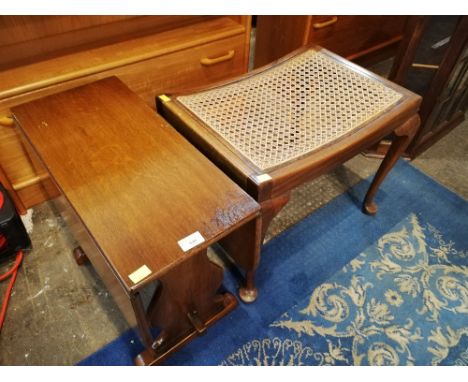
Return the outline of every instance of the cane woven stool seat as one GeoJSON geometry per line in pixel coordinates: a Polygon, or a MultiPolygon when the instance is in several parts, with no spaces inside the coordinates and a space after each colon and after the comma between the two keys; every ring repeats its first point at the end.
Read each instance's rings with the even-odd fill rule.
{"type": "Polygon", "coordinates": [[[395,104],[403,95],[379,82],[347,67],[319,51],[308,50],[258,74],[224,86],[190,95],[176,97],[180,103],[258,167],[265,171],[302,156],[350,133],[395,104]]]}
{"type": "MultiPolygon", "coordinates": [[[[193,144],[262,205],[262,232],[264,236],[272,219],[288,201],[292,189],[330,170],[391,134],[394,139],[365,197],[363,208],[365,213],[374,214],[378,210],[373,200],[378,187],[410,142],[419,127],[418,109],[421,97],[346,60],[318,46],[311,46],[300,49],[272,64],[226,82],[183,94],[162,95],[157,98],[157,110],[193,144]]],[[[254,275],[252,271],[245,276],[254,291],[254,275]]],[[[238,243],[225,243],[230,249],[243,246],[238,243]]],[[[243,297],[244,301],[253,301],[254,295],[243,297]]]]}

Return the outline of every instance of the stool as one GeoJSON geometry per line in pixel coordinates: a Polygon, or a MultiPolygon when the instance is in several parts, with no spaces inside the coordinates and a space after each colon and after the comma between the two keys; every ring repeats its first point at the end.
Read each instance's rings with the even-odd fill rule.
{"type": "MultiPolygon", "coordinates": [[[[391,134],[395,137],[364,199],[363,211],[374,215],[378,209],[373,199],[379,186],[412,139],[419,125],[418,109],[421,97],[354,64],[318,46],[311,46],[300,49],[272,64],[232,80],[185,94],[162,95],[157,98],[157,110],[180,132],[262,205],[262,239],[272,219],[289,200],[291,190],[303,183],[313,179],[342,163],[391,134]]],[[[254,285],[254,272],[248,272],[247,277],[249,284],[254,285]]]]}

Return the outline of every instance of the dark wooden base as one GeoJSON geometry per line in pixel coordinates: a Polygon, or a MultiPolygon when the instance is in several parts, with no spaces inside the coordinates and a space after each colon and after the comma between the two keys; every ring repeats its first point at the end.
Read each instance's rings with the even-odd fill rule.
{"type": "MultiPolygon", "coordinates": [[[[136,292],[130,297],[138,326],[139,333],[146,349],[136,357],[134,361],[137,366],[157,365],[188,342],[199,335],[203,335],[209,327],[233,310],[238,304],[237,300],[230,292],[220,292],[224,271],[220,266],[210,261],[205,250],[189,257],[170,270],[158,280],[157,286],[148,308],[145,309],[139,292],[136,292]],[[154,339],[151,333],[150,326],[161,329],[158,337],[154,339]]],[[[89,261],[81,246],[72,250],[77,264],[82,265],[89,261]]],[[[245,288],[246,294],[251,296],[253,290],[254,296],[251,301],[255,300],[256,290],[253,284],[253,275],[247,272],[245,288]]]]}
{"type": "MultiPolygon", "coordinates": [[[[198,329],[194,329],[175,342],[171,342],[170,346],[166,346],[164,350],[158,351],[156,353],[152,350],[146,349],[136,357],[134,361],[136,366],[154,366],[159,364],[163,361],[170,355],[182,347],[191,340],[204,333],[204,329],[201,333],[198,329]]],[[[225,293],[223,296],[224,304],[224,308],[214,316],[210,317],[207,321],[202,323],[203,327],[206,328],[212,325],[233,310],[237,305],[237,300],[231,293],[225,293]]]]}
{"type": "Polygon", "coordinates": [[[136,365],[154,365],[159,363],[194,337],[205,333],[208,327],[237,307],[237,301],[232,294],[225,292],[219,292],[223,279],[223,269],[208,259],[206,250],[190,256],[169,271],[159,279],[158,286],[145,313],[138,294],[135,298],[135,310],[137,314],[141,336],[146,348],[135,360],[136,365]],[[157,338],[153,338],[149,330],[150,326],[160,329],[160,333],[157,338]]]}

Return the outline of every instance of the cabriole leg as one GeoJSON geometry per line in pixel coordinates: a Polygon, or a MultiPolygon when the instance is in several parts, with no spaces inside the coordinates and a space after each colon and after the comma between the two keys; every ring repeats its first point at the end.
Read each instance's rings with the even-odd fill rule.
{"type": "Polygon", "coordinates": [[[373,215],[376,214],[378,208],[374,200],[375,195],[377,192],[379,187],[387,175],[396,163],[399,158],[411,142],[419,126],[420,122],[419,116],[416,114],[399,127],[394,132],[395,138],[375,175],[370,187],[365,197],[363,205],[363,212],[369,215],[373,215]]]}

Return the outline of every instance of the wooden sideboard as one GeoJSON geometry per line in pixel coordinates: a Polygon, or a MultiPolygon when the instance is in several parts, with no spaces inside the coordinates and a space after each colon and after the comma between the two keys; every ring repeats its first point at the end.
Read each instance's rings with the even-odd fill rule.
{"type": "Polygon", "coordinates": [[[1,16],[0,21],[0,44],[3,54],[0,60],[0,180],[10,192],[21,214],[28,208],[45,200],[55,193],[54,187],[32,155],[28,153],[17,132],[9,109],[16,105],[107,77],[116,75],[148,104],[154,107],[154,96],[164,92],[179,92],[195,86],[203,85],[247,72],[250,40],[250,16],[1,16]]]}
{"type": "Polygon", "coordinates": [[[285,55],[302,46],[312,43],[322,46],[350,60],[356,60],[387,49],[395,50],[402,38],[404,26],[407,18],[406,16],[258,16],[257,23],[257,32],[255,54],[255,67],[263,66],[285,55]]]}

